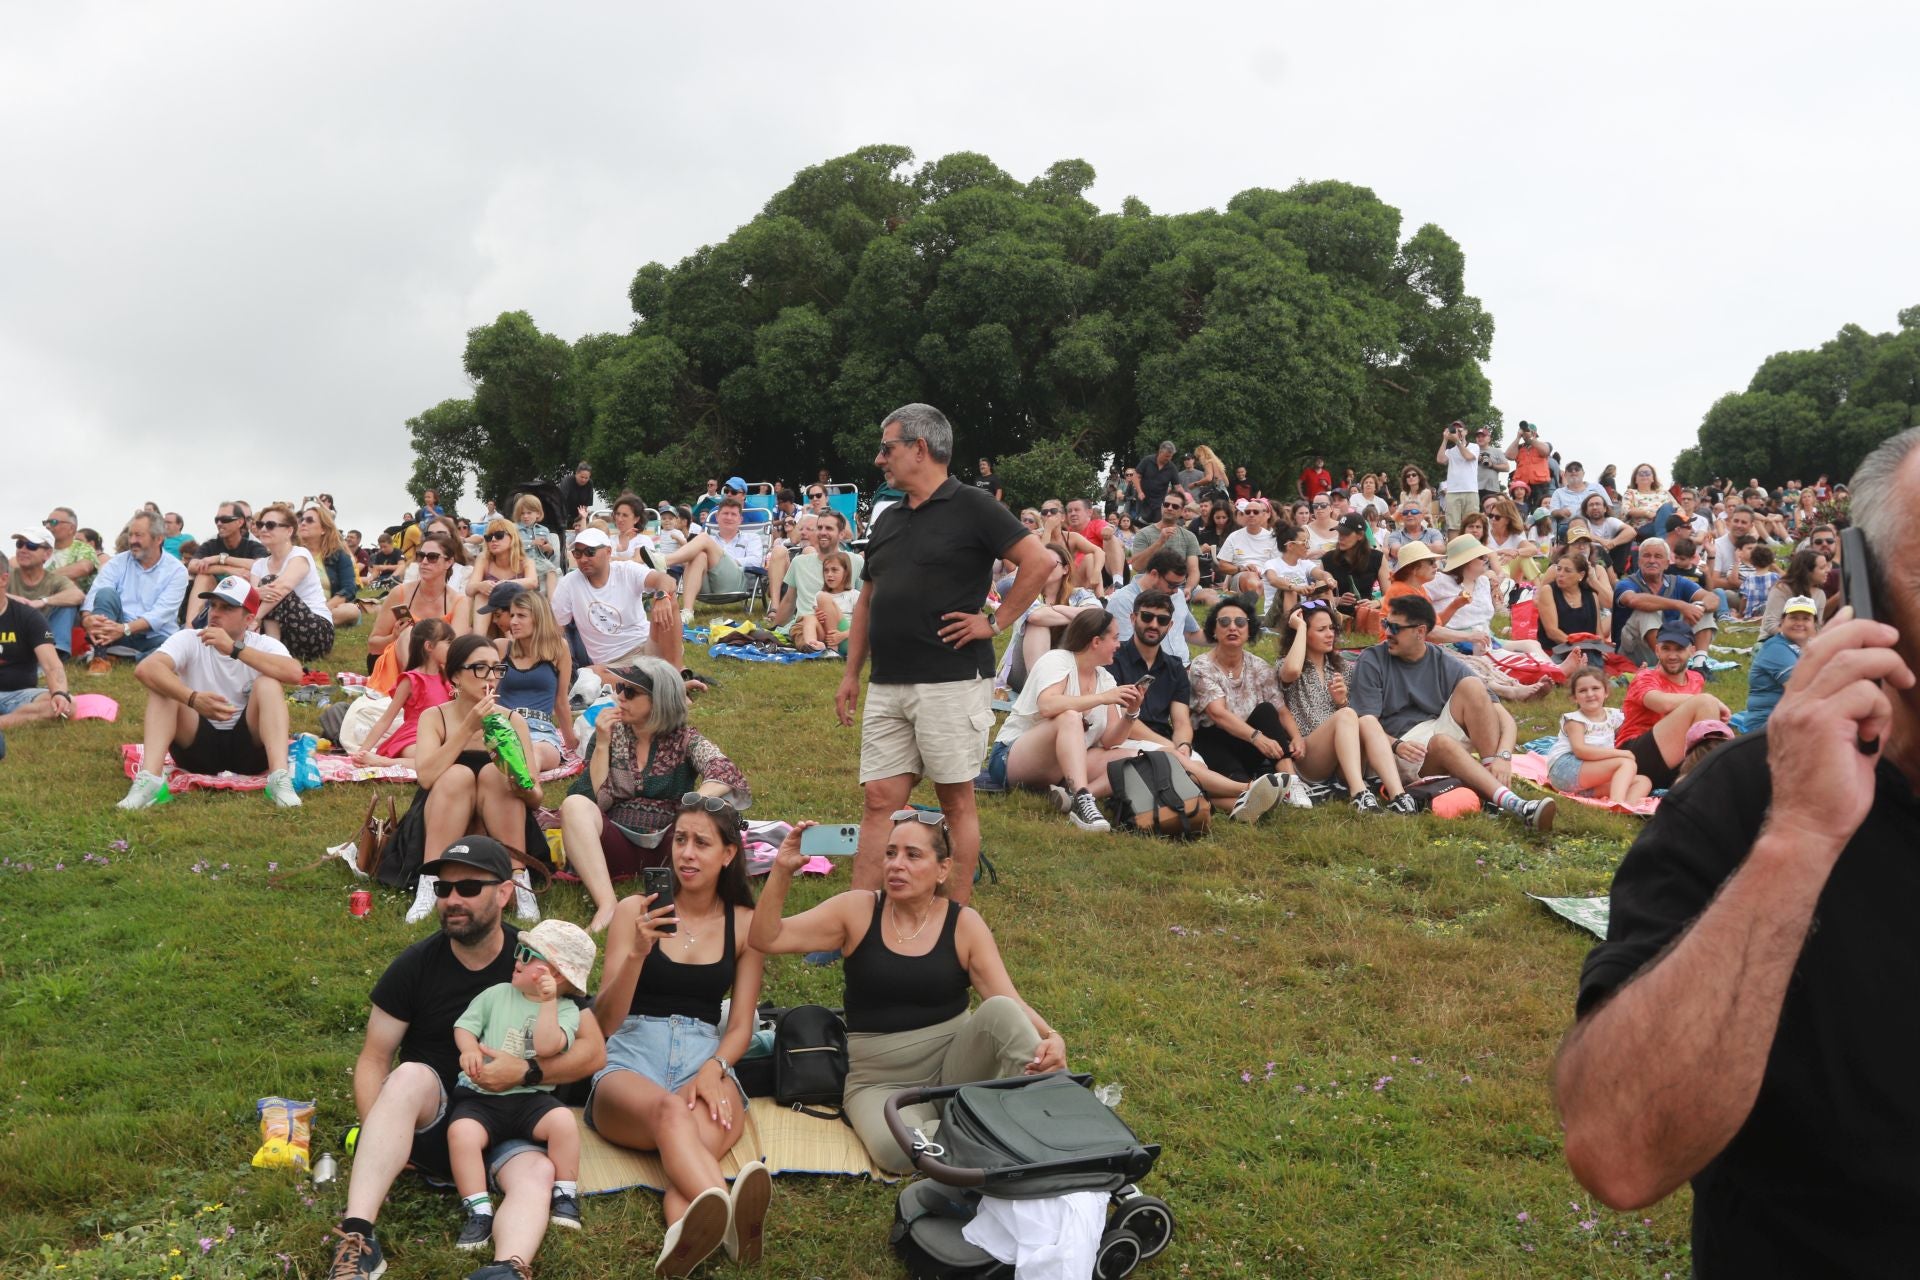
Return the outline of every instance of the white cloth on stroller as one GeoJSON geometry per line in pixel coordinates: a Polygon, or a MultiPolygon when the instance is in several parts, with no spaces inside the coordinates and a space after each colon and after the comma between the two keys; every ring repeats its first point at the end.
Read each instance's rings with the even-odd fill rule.
{"type": "Polygon", "coordinates": [[[973,1218],[964,1226],[962,1238],[1001,1261],[1014,1264],[1016,1280],[1083,1280],[1092,1275],[1105,1227],[1110,1194],[1098,1190],[1034,1199],[1005,1199],[983,1194],[973,1218]]]}

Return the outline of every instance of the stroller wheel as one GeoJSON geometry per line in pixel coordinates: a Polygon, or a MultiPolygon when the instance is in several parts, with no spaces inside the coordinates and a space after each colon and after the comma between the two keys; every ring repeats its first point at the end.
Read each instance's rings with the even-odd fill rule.
{"type": "Polygon", "coordinates": [[[1140,1238],[1131,1231],[1120,1229],[1110,1229],[1103,1235],[1095,1262],[1092,1280],[1121,1280],[1131,1274],[1145,1256],[1140,1238]]]}
{"type": "Polygon", "coordinates": [[[1136,1195],[1122,1200],[1112,1221],[1113,1228],[1132,1232],[1140,1239],[1143,1251],[1141,1261],[1151,1260],[1165,1250],[1173,1238],[1175,1222],[1169,1205],[1158,1197],[1136,1195]]]}

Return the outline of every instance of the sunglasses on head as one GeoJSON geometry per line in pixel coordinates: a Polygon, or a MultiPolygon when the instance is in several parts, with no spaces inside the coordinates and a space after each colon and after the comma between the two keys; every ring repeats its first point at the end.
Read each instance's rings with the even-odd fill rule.
{"type": "Polygon", "coordinates": [[[1172,617],[1171,613],[1158,611],[1143,610],[1136,613],[1136,617],[1141,623],[1162,626],[1170,624],[1172,617]]]}
{"type": "Polygon", "coordinates": [[[454,881],[439,879],[434,882],[434,893],[437,898],[444,899],[456,893],[463,898],[474,898],[480,896],[487,889],[506,882],[496,879],[470,879],[454,881]]]}
{"type": "Polygon", "coordinates": [[[1316,610],[1327,610],[1332,608],[1330,602],[1320,599],[1310,599],[1302,602],[1299,606],[1304,613],[1316,610]]]}
{"type": "Polygon", "coordinates": [[[893,823],[897,824],[912,820],[930,827],[942,828],[947,824],[944,812],[910,808],[906,808],[892,812],[890,819],[893,823]]]}
{"type": "Polygon", "coordinates": [[[681,810],[703,810],[708,813],[717,815],[723,812],[730,812],[735,810],[730,798],[725,796],[709,796],[693,790],[682,794],[679,803],[681,810]]]}
{"type": "Polygon", "coordinates": [[[495,663],[476,662],[462,666],[461,670],[475,675],[482,678],[492,677],[497,679],[504,678],[508,668],[507,664],[503,662],[495,663]]]}

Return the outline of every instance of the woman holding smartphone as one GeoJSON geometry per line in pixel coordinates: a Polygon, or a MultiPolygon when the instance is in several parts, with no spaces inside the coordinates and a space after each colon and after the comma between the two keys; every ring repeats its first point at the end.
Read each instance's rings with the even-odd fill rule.
{"type": "Polygon", "coordinates": [[[756,1159],[742,1168],[729,1192],[719,1161],[736,1145],[744,1129],[748,1102],[731,1065],[745,1053],[754,1034],[765,956],[746,942],[756,910],[745,872],[740,817],[727,799],[690,792],[680,795],[670,843],[671,900],[653,892],[623,900],[613,915],[602,981],[592,1009],[607,1040],[607,1065],[594,1074],[584,1113],[589,1128],[619,1146],[659,1153],[667,1178],[663,1209],[668,1227],[654,1275],[684,1277],[723,1243],[729,1258],[752,1264],[761,1258],[763,1229],[772,1189],[769,1171],[756,1159]],[[721,1002],[731,997],[730,1014],[721,1026],[721,1002]]]}

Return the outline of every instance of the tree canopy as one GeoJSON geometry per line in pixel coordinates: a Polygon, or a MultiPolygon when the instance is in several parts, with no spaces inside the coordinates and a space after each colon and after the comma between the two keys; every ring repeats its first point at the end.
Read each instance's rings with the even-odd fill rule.
{"type": "Polygon", "coordinates": [[[1843,481],[1878,443],[1909,426],[1920,424],[1920,305],[1898,313],[1899,331],[1874,335],[1851,323],[1818,349],[1780,352],[1765,359],[1744,392],[1725,395],[1706,412],[1696,445],[1682,451],[1675,463],[1675,477],[1684,483],[1701,484],[1722,476],[1740,483],[1752,477],[1769,484],[1792,478],[1811,483],[1823,474],[1843,481]]]}
{"type": "Polygon", "coordinates": [[[810,475],[818,466],[866,485],[881,415],[915,399],[938,405],[956,425],[956,456],[1013,462],[1043,443],[1064,447],[1089,464],[1111,451],[1127,459],[1169,437],[1185,448],[1204,442],[1259,477],[1286,477],[1314,452],[1385,465],[1429,446],[1434,425],[1455,418],[1499,427],[1481,362],[1490,354],[1493,320],[1464,286],[1465,253],[1443,230],[1428,223],[1402,241],[1400,213],[1367,189],[1329,180],[1241,192],[1222,211],[1159,215],[1134,198],[1105,214],[1083,196],[1096,176],[1085,160],[1063,160],[1023,183],[980,154],[961,152],[917,165],[906,147],[873,145],[804,170],[751,221],[672,266],[645,264],[627,289],[636,320],[626,334],[590,334],[569,345],[516,311],[469,332],[464,361],[475,395],[443,403],[410,420],[417,479],[457,496],[457,475],[471,467],[489,496],[523,479],[555,477],[584,455],[606,489],[621,484],[650,496],[687,492],[708,475],[738,472],[753,480],[810,475]]]}

